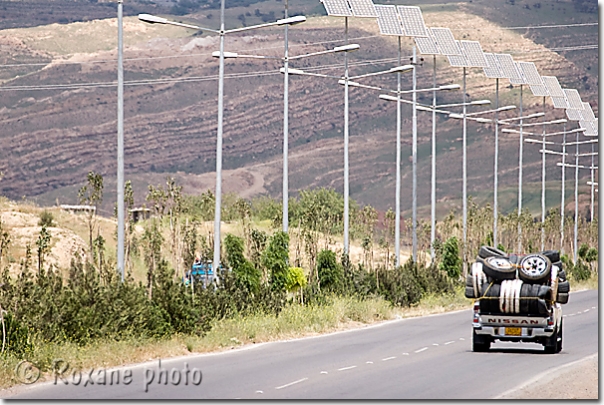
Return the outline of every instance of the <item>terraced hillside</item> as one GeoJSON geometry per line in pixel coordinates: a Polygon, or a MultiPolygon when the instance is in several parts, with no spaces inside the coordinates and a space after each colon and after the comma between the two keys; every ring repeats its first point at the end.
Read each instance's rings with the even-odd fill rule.
{"type": "MultiPolygon", "coordinates": [[[[116,165],[116,19],[0,30],[2,55],[0,113],[3,129],[0,133],[0,170],[6,176],[0,182],[0,193],[13,198],[37,197],[41,203],[73,203],[88,171],[94,170],[106,176],[106,212],[111,213],[116,165]]],[[[142,203],[147,183],[158,184],[170,173],[185,185],[185,192],[200,192],[214,187],[217,76],[218,63],[210,54],[219,47],[216,37],[174,27],[145,25],[132,17],[125,18],[125,128],[126,178],[133,180],[138,203],[142,203]]],[[[586,56],[576,60],[574,51],[549,52],[548,48],[597,43],[597,26],[567,27],[544,35],[540,29],[501,29],[510,26],[583,23],[597,21],[597,15],[575,12],[571,1],[542,1],[540,9],[526,1],[507,2],[486,0],[469,2],[421,2],[427,26],[451,27],[457,39],[479,40],[485,51],[513,53],[515,60],[534,61],[542,75],[556,75],[564,88],[577,88],[598,116],[597,50],[580,51],[586,56]]],[[[281,192],[283,88],[278,61],[228,60],[226,70],[224,147],[225,189],[246,196],[267,192],[277,197],[281,192]]],[[[343,187],[343,89],[335,81],[297,77],[290,80],[290,191],[313,186],[343,187]]],[[[384,210],[394,205],[395,105],[378,99],[377,93],[357,89],[351,90],[350,186],[352,198],[384,210]]],[[[441,118],[438,123],[438,181],[439,215],[459,205],[461,193],[461,122],[441,118]]],[[[361,44],[361,50],[350,55],[352,75],[392,67],[397,48],[396,39],[380,36],[374,20],[350,19],[350,41],[361,44]]],[[[482,202],[491,200],[493,177],[493,128],[483,125],[468,125],[469,192],[482,202]]],[[[290,30],[291,54],[314,52],[343,44],[343,19],[316,16],[290,30]]],[[[283,52],[282,28],[227,37],[226,50],[278,56],[283,52]]],[[[513,135],[500,136],[500,193],[508,196],[501,209],[514,209],[519,140],[513,135]]],[[[431,114],[419,113],[419,206],[429,206],[431,114]]],[[[525,205],[539,209],[539,189],[541,161],[537,146],[525,146],[525,205]]],[[[471,100],[494,98],[494,80],[487,80],[480,69],[468,69],[467,92],[471,100]]],[[[342,72],[343,56],[299,60],[291,66],[339,76],[342,72]]],[[[403,189],[411,188],[410,142],[411,138],[411,110],[403,109],[403,189]]],[[[275,0],[227,10],[232,17],[244,15],[247,24],[283,5],[275,0]]],[[[559,204],[560,171],[553,158],[548,159],[548,206],[559,204]]],[[[461,83],[461,68],[451,68],[444,57],[437,58],[438,84],[461,83]]],[[[432,82],[432,58],[428,56],[418,71],[419,87],[430,87],[432,82]]],[[[501,81],[501,104],[518,104],[519,89],[501,81]]],[[[210,27],[216,25],[216,9],[185,17],[210,27]]],[[[542,111],[542,99],[524,92],[524,111],[542,111]]],[[[460,102],[460,92],[439,95],[439,103],[460,102]]],[[[291,3],[292,10],[317,10],[317,4],[306,1],[299,4],[291,3]]],[[[396,78],[387,77],[366,82],[392,88],[396,78]]],[[[564,117],[564,112],[546,105],[548,119],[564,117]]],[[[402,40],[406,61],[413,41],[402,40]]],[[[410,195],[403,193],[402,207],[410,207],[410,195]]],[[[411,88],[410,75],[404,75],[403,87],[411,88]]],[[[429,104],[431,98],[424,96],[418,100],[429,104]]],[[[570,176],[567,191],[572,192],[570,176]]]]}

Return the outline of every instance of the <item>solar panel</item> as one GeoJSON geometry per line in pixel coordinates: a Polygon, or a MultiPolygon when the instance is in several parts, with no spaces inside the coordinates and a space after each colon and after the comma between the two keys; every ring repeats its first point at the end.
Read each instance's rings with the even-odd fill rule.
{"type": "Polygon", "coordinates": [[[496,54],[497,61],[498,61],[505,78],[507,78],[511,80],[515,80],[520,79],[520,75],[516,68],[515,64],[511,55],[507,54],[496,54]]]}
{"type": "Polygon", "coordinates": [[[529,85],[530,88],[534,96],[540,97],[544,97],[549,96],[549,93],[545,85],[529,85]]]}
{"type": "Polygon", "coordinates": [[[462,49],[459,44],[459,41],[455,41],[456,45],[461,52],[459,55],[448,55],[447,57],[449,62],[451,66],[458,67],[468,67],[469,63],[462,49]]]}
{"type": "Polygon", "coordinates": [[[540,75],[537,70],[535,64],[531,62],[518,62],[518,65],[522,72],[526,80],[528,85],[544,85],[540,75]]]}
{"type": "Polygon", "coordinates": [[[415,37],[414,39],[420,53],[426,55],[440,55],[439,50],[433,38],[429,36],[430,37],[415,37]]]}
{"type": "Polygon", "coordinates": [[[509,79],[510,83],[515,85],[519,85],[528,84],[526,79],[518,63],[519,62],[514,62],[517,71],[519,76],[518,79],[509,79]]]}
{"type": "Polygon", "coordinates": [[[549,93],[552,98],[554,97],[558,98],[561,97],[565,97],[564,93],[558,81],[557,77],[553,76],[543,76],[541,77],[544,83],[547,88],[549,93]]]}
{"type": "Polygon", "coordinates": [[[583,116],[580,110],[567,109],[566,112],[566,114],[569,120],[572,121],[581,121],[583,120],[583,116]]]}
{"type": "Polygon", "coordinates": [[[582,114],[585,120],[594,121],[596,121],[596,118],[594,114],[590,104],[587,102],[583,102],[584,110],[583,108],[582,114]]]}
{"type": "Polygon", "coordinates": [[[461,45],[462,49],[465,54],[470,67],[487,67],[488,63],[485,57],[479,42],[477,41],[470,41],[462,40],[461,45]]]}
{"type": "Polygon", "coordinates": [[[552,103],[553,101],[554,108],[558,108],[559,109],[563,108],[564,109],[568,109],[569,107],[568,103],[565,97],[551,97],[552,103]]]}
{"type": "Polygon", "coordinates": [[[486,59],[489,66],[483,68],[485,74],[488,78],[492,78],[496,79],[505,77],[494,54],[490,53],[484,53],[486,59]]]}
{"type": "Polygon", "coordinates": [[[442,55],[460,55],[461,52],[450,29],[448,28],[432,28],[430,29],[435,40],[436,44],[442,55]]]}
{"type": "Polygon", "coordinates": [[[352,12],[355,17],[362,17],[377,18],[377,13],[375,7],[372,0],[348,0],[352,12]]]}
{"type": "Polygon", "coordinates": [[[586,129],[586,131],[584,131],[584,135],[589,136],[593,136],[597,135],[597,130],[596,128],[591,121],[586,121],[580,120],[579,123],[580,127],[586,129]]]}
{"type": "Polygon", "coordinates": [[[416,6],[397,6],[398,12],[401,19],[404,30],[407,36],[416,37],[424,37],[428,36],[426,28],[420,8],[416,6]]]}
{"type": "Polygon", "coordinates": [[[336,16],[349,17],[353,16],[353,15],[346,0],[321,0],[325,8],[328,15],[331,16],[336,16]]]}
{"type": "Polygon", "coordinates": [[[379,28],[382,35],[389,35],[404,36],[405,34],[398,16],[395,5],[374,5],[377,13],[377,19],[379,28]]]}
{"type": "Polygon", "coordinates": [[[583,110],[583,103],[580,96],[578,91],[575,89],[563,89],[564,92],[569,103],[571,109],[583,110]]]}

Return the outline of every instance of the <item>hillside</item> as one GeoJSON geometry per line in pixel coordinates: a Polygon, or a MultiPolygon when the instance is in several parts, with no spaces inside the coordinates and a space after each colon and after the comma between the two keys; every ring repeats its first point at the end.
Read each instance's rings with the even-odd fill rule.
{"type": "MultiPolygon", "coordinates": [[[[116,143],[116,19],[99,20],[0,30],[0,45],[6,50],[0,75],[2,81],[0,107],[3,129],[0,135],[0,194],[16,199],[26,196],[45,204],[77,202],[77,192],[89,170],[102,173],[106,179],[104,212],[110,216],[115,199],[116,143]]],[[[161,184],[169,173],[192,194],[214,188],[216,117],[217,61],[210,54],[219,47],[216,37],[170,26],[147,26],[133,17],[125,17],[125,130],[126,178],[133,181],[137,203],[142,203],[147,184],[161,184]]],[[[457,39],[479,40],[486,52],[511,52],[515,60],[534,61],[542,75],[556,75],[565,88],[576,88],[598,116],[597,50],[552,52],[548,48],[597,43],[597,26],[542,30],[504,30],[501,26],[572,24],[598,21],[595,14],[576,12],[571,1],[531,2],[472,1],[459,3],[442,0],[421,3],[426,25],[450,27],[457,39]]],[[[230,59],[226,64],[224,148],[224,191],[249,196],[265,193],[278,197],[281,193],[282,145],[282,79],[278,62],[230,59]]],[[[290,192],[317,185],[343,189],[343,90],[335,82],[313,78],[292,78],[290,82],[290,192]]],[[[395,105],[378,99],[376,93],[354,89],[350,95],[350,197],[383,210],[394,205],[395,105]]],[[[461,122],[441,118],[438,123],[438,184],[439,216],[460,205],[461,189],[461,122]]],[[[350,19],[350,41],[361,44],[361,50],[351,55],[351,75],[392,67],[397,40],[380,35],[374,20],[350,19]]],[[[492,201],[493,162],[493,127],[468,125],[468,190],[480,202],[492,201]]],[[[343,44],[343,19],[316,16],[290,30],[291,55],[317,51],[343,44]]],[[[518,140],[514,135],[500,135],[500,193],[511,197],[499,202],[504,212],[516,207],[518,140]]],[[[271,29],[227,37],[226,50],[280,56],[283,48],[282,29],[271,29]]],[[[419,113],[419,214],[429,216],[430,143],[431,114],[419,113]]],[[[541,158],[537,146],[527,145],[524,156],[525,207],[539,210],[541,158]]],[[[240,14],[247,24],[256,24],[260,16],[283,8],[282,2],[267,1],[227,10],[233,27],[241,24],[240,14]]],[[[486,79],[481,70],[469,68],[467,89],[470,99],[494,98],[494,81],[486,79]]],[[[403,190],[411,189],[411,163],[410,158],[411,110],[403,108],[403,190]]],[[[301,60],[292,67],[326,66],[321,73],[341,75],[343,57],[339,55],[301,60]]],[[[560,171],[553,158],[548,158],[548,206],[559,206],[560,171]]],[[[438,84],[461,83],[461,68],[451,68],[441,56],[437,60],[438,84]]],[[[203,10],[184,18],[206,26],[216,26],[216,10],[203,10]]],[[[501,104],[517,104],[519,91],[503,81],[500,87],[501,104]]],[[[432,80],[432,57],[418,71],[418,87],[430,87],[432,80]]],[[[543,111],[541,99],[524,92],[524,111],[543,111]]],[[[321,12],[314,2],[290,3],[292,12],[321,12]]],[[[581,201],[589,198],[586,182],[589,172],[581,172],[581,201]]],[[[460,102],[460,93],[439,96],[439,103],[460,102]]],[[[562,118],[565,112],[547,106],[547,119],[562,118]]],[[[388,87],[396,85],[393,77],[370,81],[388,87]]],[[[410,193],[403,192],[402,205],[407,212],[411,204],[410,193]]],[[[407,59],[413,42],[404,37],[402,46],[407,59]]],[[[411,88],[410,75],[403,75],[403,87],[411,88]]],[[[567,193],[572,194],[572,176],[567,175],[567,193]]]]}

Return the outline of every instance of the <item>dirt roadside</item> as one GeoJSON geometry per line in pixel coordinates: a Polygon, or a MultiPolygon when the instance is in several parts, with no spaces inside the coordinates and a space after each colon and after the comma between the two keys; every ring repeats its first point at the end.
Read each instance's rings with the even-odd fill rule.
{"type": "Polygon", "coordinates": [[[562,367],[552,372],[541,374],[521,387],[505,393],[495,399],[599,399],[598,374],[598,356],[597,354],[562,367]]]}

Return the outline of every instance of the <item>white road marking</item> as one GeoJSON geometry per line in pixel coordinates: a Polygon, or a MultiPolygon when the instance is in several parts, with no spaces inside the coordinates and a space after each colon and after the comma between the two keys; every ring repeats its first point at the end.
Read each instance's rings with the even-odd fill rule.
{"type": "Polygon", "coordinates": [[[587,309],[582,312],[585,313],[589,311],[591,309],[587,309]]]}
{"type": "Polygon", "coordinates": [[[594,307],[591,307],[591,309],[596,309],[595,305],[594,307]]]}
{"type": "Polygon", "coordinates": [[[566,315],[561,316],[564,318],[568,316],[566,315]]]}
{"type": "Polygon", "coordinates": [[[431,345],[435,346],[439,346],[439,344],[438,343],[434,343],[431,345]]]}
{"type": "Polygon", "coordinates": [[[371,361],[367,361],[366,364],[373,364],[373,362],[371,361]]]}
{"type": "Polygon", "coordinates": [[[391,356],[393,357],[389,357],[382,359],[382,361],[386,361],[391,360],[396,358],[396,356],[391,356]]]}
{"type": "Polygon", "coordinates": [[[256,393],[259,394],[263,394],[263,391],[261,390],[257,390],[256,393]]]}
{"type": "Polygon", "coordinates": [[[274,388],[278,390],[280,389],[288,387],[298,383],[302,382],[306,380],[308,380],[308,378],[303,378],[301,379],[287,384],[277,387],[274,388]]]}
{"type": "Polygon", "coordinates": [[[415,353],[419,353],[424,351],[429,349],[427,348],[429,347],[425,347],[420,349],[419,349],[415,351],[415,353]]]}
{"type": "Polygon", "coordinates": [[[406,352],[404,353],[401,354],[407,356],[410,354],[406,352]]]}
{"type": "Polygon", "coordinates": [[[328,374],[328,372],[326,371],[321,371],[320,374],[328,374]]]}
{"type": "Polygon", "coordinates": [[[580,311],[576,313],[577,315],[582,314],[582,312],[580,311]]]}
{"type": "Polygon", "coordinates": [[[444,345],[448,345],[456,342],[454,341],[447,341],[449,342],[445,342],[444,345]]]}
{"type": "MultiPolygon", "coordinates": [[[[567,316],[573,316],[576,314],[572,313],[574,314],[570,314],[567,316]]],[[[566,316],[565,314],[564,316],[566,316]]]]}
{"type": "Polygon", "coordinates": [[[358,366],[354,365],[352,366],[344,367],[337,370],[339,371],[343,371],[355,368],[358,366]]]}
{"type": "Polygon", "coordinates": [[[460,341],[465,341],[465,339],[463,338],[459,338],[460,341]]]}

